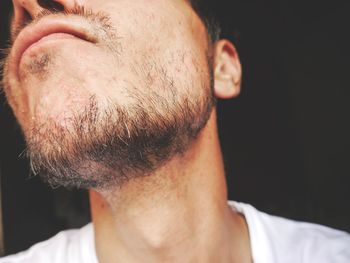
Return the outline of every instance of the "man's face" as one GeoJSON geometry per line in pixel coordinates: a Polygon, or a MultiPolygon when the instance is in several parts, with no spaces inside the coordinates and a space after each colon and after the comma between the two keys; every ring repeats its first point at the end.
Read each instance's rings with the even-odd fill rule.
{"type": "Polygon", "coordinates": [[[105,187],[122,183],[135,177],[150,173],[175,155],[183,153],[204,125],[209,117],[214,101],[211,88],[211,75],[207,35],[203,24],[187,2],[183,0],[95,0],[79,1],[79,6],[73,1],[63,1],[66,13],[44,9],[51,1],[13,0],[15,11],[12,25],[13,33],[13,44],[5,63],[4,84],[5,93],[25,136],[33,170],[43,175],[50,183],[82,187],[105,187]]]}

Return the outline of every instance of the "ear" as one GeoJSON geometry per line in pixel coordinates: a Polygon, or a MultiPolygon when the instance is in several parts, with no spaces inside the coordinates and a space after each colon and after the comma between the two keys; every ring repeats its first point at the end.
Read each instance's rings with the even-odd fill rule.
{"type": "Polygon", "coordinates": [[[214,86],[215,96],[222,99],[226,99],[238,96],[240,92],[241,85],[242,71],[241,65],[236,49],[230,41],[223,39],[216,42],[214,49],[214,86]]]}

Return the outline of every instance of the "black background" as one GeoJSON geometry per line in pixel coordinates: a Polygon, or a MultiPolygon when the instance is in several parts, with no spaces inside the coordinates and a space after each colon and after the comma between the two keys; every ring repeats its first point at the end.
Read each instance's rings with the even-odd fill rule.
{"type": "MultiPolygon", "coordinates": [[[[216,1],[211,2],[223,25],[223,36],[234,40],[239,52],[244,72],[243,88],[239,98],[219,103],[219,126],[222,146],[224,151],[230,199],[251,203],[259,209],[270,213],[295,219],[319,223],[345,230],[350,232],[350,138],[349,116],[350,112],[350,37],[350,1],[285,0],[275,1],[262,0],[216,1]]],[[[2,177],[2,190],[6,252],[13,253],[27,248],[33,243],[46,239],[62,229],[81,226],[90,220],[86,193],[82,191],[68,191],[64,189],[51,189],[36,178],[30,178],[27,161],[20,156],[25,147],[20,132],[2,95],[0,95],[0,166],[2,177]]],[[[6,46],[10,0],[2,0],[0,5],[1,33],[1,48],[6,46]]]]}

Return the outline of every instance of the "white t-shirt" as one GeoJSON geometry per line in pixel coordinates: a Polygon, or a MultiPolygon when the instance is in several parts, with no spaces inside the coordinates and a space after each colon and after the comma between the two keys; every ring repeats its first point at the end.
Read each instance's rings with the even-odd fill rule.
{"type": "MultiPolygon", "coordinates": [[[[327,227],[309,223],[298,222],[266,214],[257,210],[250,205],[231,201],[229,201],[229,205],[235,210],[245,216],[249,231],[253,260],[254,263],[350,263],[350,235],[345,232],[332,229],[327,227]]],[[[62,231],[55,236],[48,240],[37,244],[26,251],[0,259],[0,263],[98,263],[95,251],[93,226],[91,223],[78,230],[74,230],[62,231]]]]}

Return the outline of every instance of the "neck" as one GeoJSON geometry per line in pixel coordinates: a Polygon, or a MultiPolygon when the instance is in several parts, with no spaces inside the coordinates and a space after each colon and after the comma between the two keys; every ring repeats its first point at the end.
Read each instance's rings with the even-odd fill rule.
{"type": "Polygon", "coordinates": [[[238,214],[233,212],[227,205],[227,195],[223,163],[216,129],[214,112],[199,137],[184,156],[174,158],[168,163],[156,172],[148,177],[137,179],[114,191],[98,193],[90,190],[90,196],[95,235],[97,255],[100,263],[125,262],[217,262],[251,262],[248,233],[244,219],[238,214]]]}

